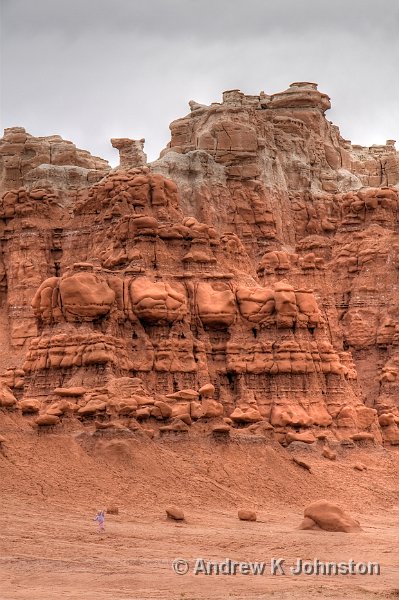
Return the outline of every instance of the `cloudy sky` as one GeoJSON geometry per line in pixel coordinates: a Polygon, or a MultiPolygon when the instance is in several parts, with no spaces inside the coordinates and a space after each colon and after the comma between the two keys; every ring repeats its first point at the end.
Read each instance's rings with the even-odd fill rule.
{"type": "Polygon", "coordinates": [[[218,102],[224,89],[239,88],[246,93],[273,93],[284,90],[293,81],[314,81],[333,99],[329,119],[339,125],[343,136],[361,144],[384,143],[387,138],[399,139],[399,2],[394,0],[193,0],[1,0],[1,127],[23,126],[35,136],[57,133],[115,164],[118,154],[109,144],[110,137],[146,138],[146,150],[150,159],[156,158],[169,139],[169,122],[187,113],[190,98],[202,103],[218,102]]]}

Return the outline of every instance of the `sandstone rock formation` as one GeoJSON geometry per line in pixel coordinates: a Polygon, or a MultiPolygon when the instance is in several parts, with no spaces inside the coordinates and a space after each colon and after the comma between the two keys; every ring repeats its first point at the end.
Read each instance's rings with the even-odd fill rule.
{"type": "Polygon", "coordinates": [[[330,502],[324,500],[320,500],[309,505],[304,512],[304,519],[300,526],[300,529],[308,530],[311,529],[320,529],[332,532],[342,532],[349,533],[358,532],[362,530],[358,521],[354,519],[338,506],[330,502]]]}
{"type": "Polygon", "coordinates": [[[121,165],[116,169],[56,136],[35,139],[21,128],[8,129],[0,143],[0,336],[4,346],[1,361],[0,410],[21,410],[40,427],[59,427],[67,418],[95,424],[97,431],[122,427],[158,435],[185,435],[191,428],[207,426],[218,436],[254,426],[283,443],[315,443],[319,434],[360,442],[399,444],[399,374],[397,293],[399,256],[397,233],[399,190],[399,155],[391,140],[384,146],[361,148],[346,141],[324,115],[330,100],[311,83],[294,83],[282,94],[247,96],[237,90],[223,93],[223,102],[205,106],[190,101],[191,114],[171,124],[171,141],[157,161],[147,165],[142,140],[112,139],[112,145],[120,151],[121,165]]]}
{"type": "MultiPolygon", "coordinates": [[[[57,135],[45,137],[35,137],[30,134],[22,127],[5,128],[4,136],[0,141],[0,186],[2,191],[10,189],[18,189],[23,186],[40,189],[48,184],[55,184],[58,189],[70,190],[88,186],[98,180],[110,170],[108,163],[103,159],[91,156],[88,151],[77,149],[73,143],[63,139],[57,135]]],[[[32,198],[39,199],[44,198],[37,192],[32,198]]]]}

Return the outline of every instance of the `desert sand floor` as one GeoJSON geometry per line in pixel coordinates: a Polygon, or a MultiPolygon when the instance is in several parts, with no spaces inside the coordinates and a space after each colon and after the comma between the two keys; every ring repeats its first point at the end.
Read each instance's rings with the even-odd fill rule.
{"type": "Polygon", "coordinates": [[[359,444],[351,448],[337,446],[337,461],[331,461],[321,457],[321,447],[295,444],[286,449],[272,440],[243,435],[226,443],[217,442],[203,432],[193,432],[188,436],[153,440],[142,434],[117,438],[117,431],[98,436],[90,427],[76,429],[73,422],[63,430],[41,435],[32,429],[25,418],[2,415],[0,432],[6,439],[0,454],[0,600],[242,600],[333,598],[337,600],[399,598],[399,450],[359,444]],[[264,561],[270,563],[271,558],[284,558],[286,567],[295,564],[297,557],[303,560],[377,562],[381,565],[381,575],[295,576],[272,576],[268,565],[264,575],[193,575],[192,568],[196,558],[208,560],[264,561]],[[310,502],[323,498],[339,504],[361,523],[364,532],[351,534],[298,530],[305,508],[310,502]],[[93,518],[97,509],[111,505],[119,507],[119,515],[107,515],[106,534],[98,534],[93,518]],[[186,523],[166,520],[165,507],[175,505],[185,510],[186,523]],[[189,560],[191,570],[185,576],[174,573],[172,563],[177,557],[189,560]],[[237,517],[239,507],[257,511],[259,522],[240,522],[237,517]],[[302,468],[292,461],[294,456],[308,462],[311,471],[302,468]],[[360,462],[368,467],[363,472],[353,468],[360,462]]]}
{"type": "Polygon", "coordinates": [[[25,504],[8,511],[1,510],[0,600],[52,600],[56,599],[119,600],[172,600],[245,599],[249,600],[322,598],[355,599],[399,598],[398,509],[368,517],[363,533],[354,535],[322,532],[306,532],[295,529],[302,518],[299,512],[286,513],[270,512],[258,514],[262,522],[239,522],[234,512],[192,510],[184,525],[167,520],[151,508],[145,518],[123,511],[120,515],[108,517],[106,534],[98,534],[91,514],[63,506],[29,505],[25,504]],[[314,576],[304,575],[271,575],[268,567],[263,575],[215,575],[195,574],[178,575],[173,572],[172,561],[178,557],[186,558],[193,567],[196,558],[222,561],[227,558],[240,561],[270,561],[271,557],[285,558],[286,565],[295,564],[297,557],[310,560],[337,561],[380,562],[381,575],[314,576]]]}

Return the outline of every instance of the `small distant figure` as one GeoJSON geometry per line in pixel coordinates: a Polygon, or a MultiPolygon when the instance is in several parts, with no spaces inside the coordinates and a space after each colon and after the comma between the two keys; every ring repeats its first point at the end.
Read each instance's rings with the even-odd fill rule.
{"type": "Polygon", "coordinates": [[[105,511],[103,510],[99,510],[93,520],[98,522],[98,528],[99,526],[98,532],[100,533],[105,532],[105,511]]]}

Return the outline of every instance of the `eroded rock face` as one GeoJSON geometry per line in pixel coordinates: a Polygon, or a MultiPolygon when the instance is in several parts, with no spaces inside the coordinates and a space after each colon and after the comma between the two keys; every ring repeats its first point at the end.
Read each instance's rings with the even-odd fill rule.
{"type": "Polygon", "coordinates": [[[253,288],[239,287],[237,290],[237,300],[239,305],[239,309],[242,316],[249,321],[255,323],[264,323],[269,320],[275,311],[275,302],[274,291],[266,288],[253,288]]]}
{"type": "Polygon", "coordinates": [[[22,127],[5,128],[4,136],[0,141],[0,186],[2,190],[19,188],[24,185],[42,187],[42,180],[46,179],[50,184],[56,182],[59,187],[84,187],[93,183],[106,174],[110,169],[108,162],[98,157],[94,157],[87,151],[78,149],[72,142],[63,139],[57,135],[37,138],[31,135],[22,127]]]}
{"type": "Polygon", "coordinates": [[[105,278],[93,273],[79,271],[75,273],[69,273],[60,278],[54,277],[45,280],[32,300],[32,307],[37,317],[46,322],[59,320],[74,321],[90,321],[108,314],[115,300],[115,292],[108,284],[105,278]]]}
{"type": "Polygon", "coordinates": [[[147,162],[147,158],[143,150],[145,139],[135,140],[127,138],[111,138],[111,143],[114,148],[118,149],[120,157],[120,167],[125,169],[144,166],[147,162]]]}
{"type": "Polygon", "coordinates": [[[331,103],[315,84],[297,82],[280,94],[247,96],[235,89],[224,93],[223,102],[205,106],[190,101],[191,114],[171,124],[171,141],[159,160],[147,165],[142,140],[112,139],[112,144],[120,151],[121,165],[111,172],[107,164],[57,137],[33,138],[21,128],[8,129],[0,143],[0,328],[3,342],[2,410],[19,410],[35,416],[38,427],[58,427],[66,414],[85,422],[95,419],[96,428],[141,428],[150,435],[186,434],[195,423],[213,421],[212,431],[219,432],[253,428],[286,444],[298,441],[315,443],[317,433],[351,441],[399,443],[399,372],[397,299],[399,254],[397,230],[399,195],[399,157],[391,140],[384,146],[360,148],[344,140],[324,115],[331,103]]]}
{"type": "Polygon", "coordinates": [[[215,286],[205,283],[201,283],[197,285],[196,296],[196,302],[198,311],[202,324],[211,328],[221,328],[226,329],[233,324],[237,314],[234,295],[229,287],[222,284],[217,287],[222,289],[215,289],[215,286]]]}
{"type": "Polygon", "coordinates": [[[130,282],[130,294],[132,299],[133,309],[138,318],[145,322],[155,323],[174,322],[178,320],[182,320],[187,312],[187,305],[184,287],[180,285],[173,287],[168,283],[160,282],[153,282],[144,277],[140,277],[130,282]]]}

